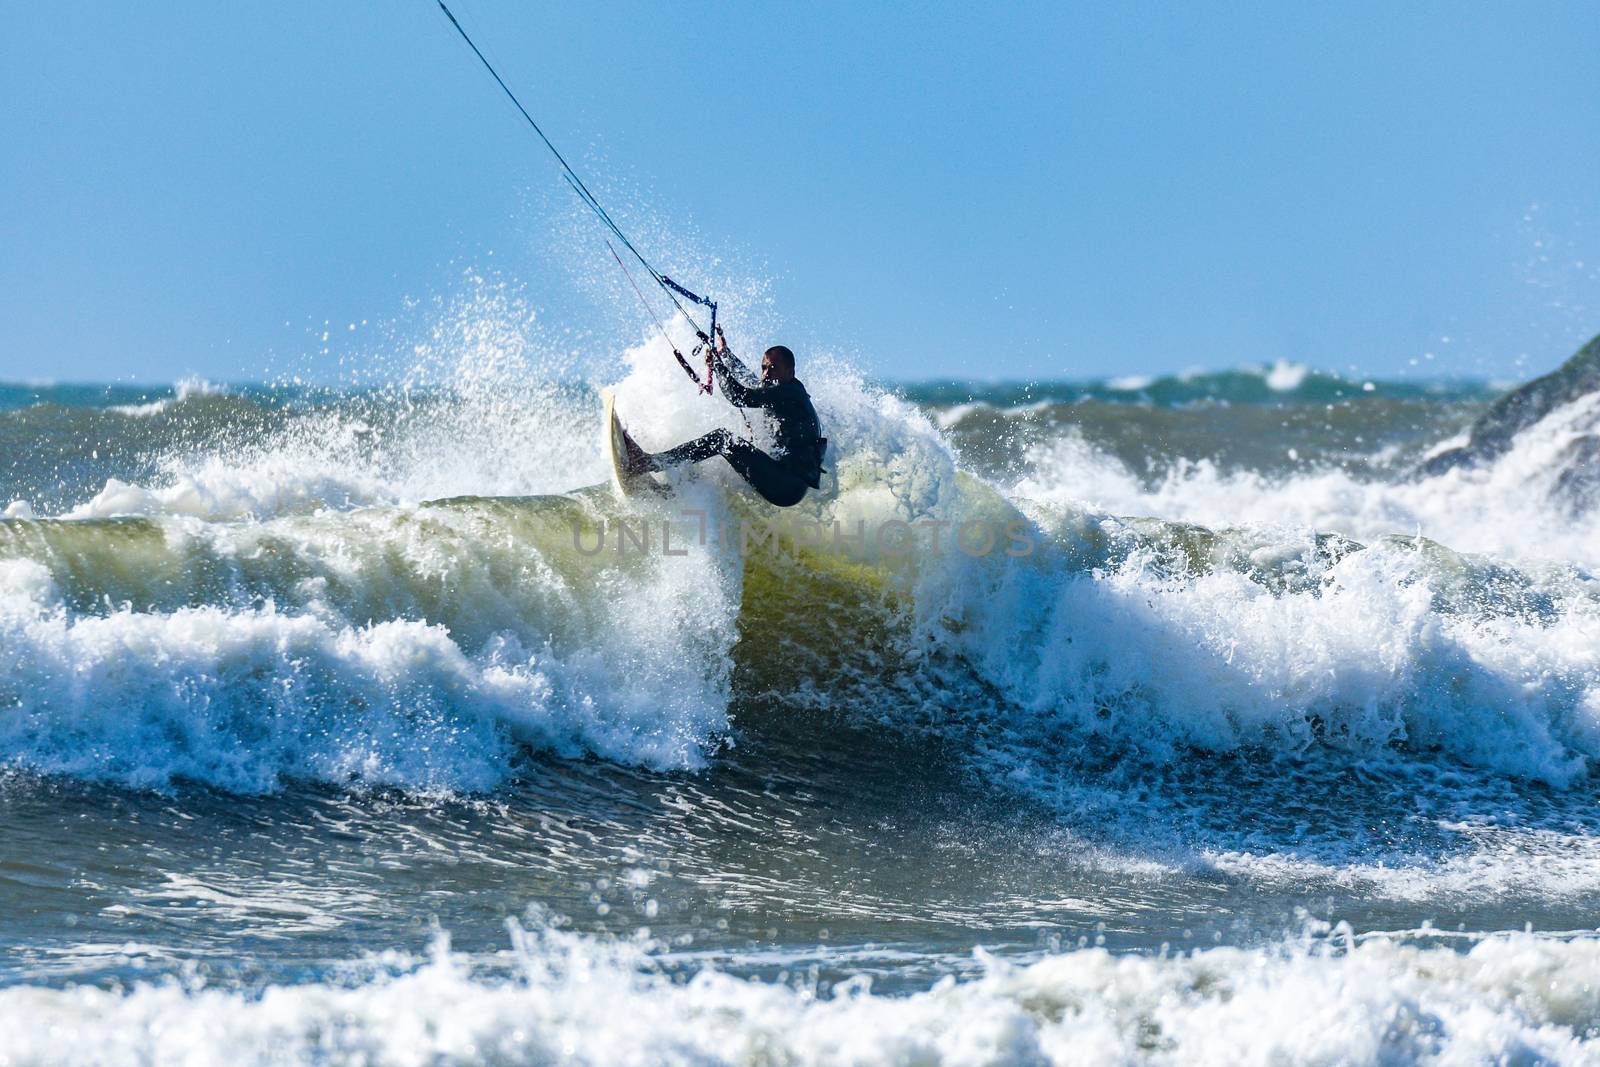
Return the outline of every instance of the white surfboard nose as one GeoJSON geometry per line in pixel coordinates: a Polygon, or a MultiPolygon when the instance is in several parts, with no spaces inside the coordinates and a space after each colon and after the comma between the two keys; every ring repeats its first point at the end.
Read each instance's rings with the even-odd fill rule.
{"type": "Polygon", "coordinates": [[[629,446],[631,442],[615,410],[615,395],[612,389],[601,389],[602,407],[601,448],[608,461],[613,490],[619,498],[626,499],[640,490],[660,495],[671,493],[669,487],[653,474],[632,469],[630,463],[629,446]]]}

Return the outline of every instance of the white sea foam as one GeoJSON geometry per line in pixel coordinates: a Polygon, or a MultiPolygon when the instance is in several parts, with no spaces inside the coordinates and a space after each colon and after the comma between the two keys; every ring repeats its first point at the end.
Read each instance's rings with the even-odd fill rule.
{"type": "Polygon", "coordinates": [[[165,411],[174,403],[174,398],[168,397],[139,404],[129,404],[113,405],[108,409],[116,413],[135,418],[149,417],[165,411]]]}
{"type": "Polygon", "coordinates": [[[230,526],[168,520],[152,539],[95,541],[59,576],[37,559],[11,558],[0,568],[0,763],[35,772],[161,788],[185,778],[244,793],[274,790],[287,778],[428,790],[487,790],[510,774],[518,744],[660,767],[698,767],[726,733],[728,661],[738,600],[738,565],[693,547],[685,557],[632,557],[624,573],[603,556],[588,570],[576,567],[565,529],[543,540],[486,539],[484,520],[471,512],[375,510],[348,515],[230,526]],[[84,579],[103,610],[83,612],[84,579]],[[130,602],[170,598],[139,611],[130,602]],[[694,617],[693,630],[673,624],[694,617]]]}
{"type": "MultiPolygon", "coordinates": [[[[1470,584],[1458,610],[1449,605],[1449,572],[1408,547],[1378,547],[1319,564],[1309,540],[1299,549],[1310,578],[1298,589],[1277,590],[1230,566],[1200,574],[1176,573],[1152,553],[1138,549],[1117,567],[1086,571],[1019,565],[1000,572],[971,572],[958,602],[943,609],[960,621],[955,637],[969,662],[1015,703],[1009,728],[1038,749],[1027,759],[1049,762],[1059,730],[1109,736],[1158,756],[1185,744],[1222,752],[1255,745],[1290,754],[1320,744],[1366,752],[1396,743],[1441,748],[1478,766],[1560,782],[1569,781],[1600,753],[1600,601],[1576,588],[1558,592],[1548,615],[1538,618],[1473,610],[1470,584]]],[[[1293,576],[1292,556],[1276,572],[1293,576]]]]}
{"type": "Polygon", "coordinates": [[[1269,388],[1277,392],[1291,392],[1299,388],[1310,373],[1310,368],[1305,365],[1292,363],[1284,360],[1277,360],[1273,366],[1265,371],[1264,380],[1269,388]]]}
{"type": "Polygon", "coordinates": [[[967,402],[956,404],[937,410],[934,417],[941,430],[948,430],[957,425],[968,416],[976,412],[986,410],[993,410],[993,406],[983,402],[967,402]]]}
{"type": "Polygon", "coordinates": [[[1118,956],[1090,947],[1019,966],[985,958],[983,975],[906,996],[875,995],[865,980],[842,983],[826,996],[807,988],[740,979],[708,969],[680,984],[653,970],[639,950],[560,935],[514,933],[513,977],[487,977],[442,945],[419,967],[394,956],[374,963],[385,974],[353,984],[274,985],[254,995],[225,989],[139,984],[125,990],[12,987],[0,991],[1,1054],[12,1067],[178,1063],[381,1065],[395,1064],[790,1065],[1009,1067],[1020,1064],[1455,1064],[1497,1062],[1580,1064],[1600,1062],[1600,941],[1513,934],[1481,938],[1465,950],[1394,936],[1302,940],[1260,948],[1218,948],[1171,956],[1118,956]]]}
{"type": "Polygon", "coordinates": [[[1145,515],[1214,527],[1262,525],[1337,532],[1362,540],[1393,534],[1426,536],[1459,551],[1488,553],[1507,560],[1570,560],[1587,567],[1600,566],[1600,507],[1575,517],[1552,494],[1573,439],[1600,418],[1600,396],[1590,396],[1560,409],[1518,436],[1514,447],[1497,461],[1478,468],[1461,468],[1427,479],[1369,481],[1339,470],[1314,470],[1276,477],[1249,471],[1228,473],[1206,460],[1179,464],[1157,485],[1148,488],[1136,474],[1071,433],[1040,447],[1030,457],[1030,473],[1013,488],[1018,499],[1058,504],[1074,504],[1121,515],[1145,515]]]}
{"type": "MultiPolygon", "coordinates": [[[[916,638],[925,654],[955,651],[983,682],[1008,697],[997,751],[1004,779],[1042,796],[1064,785],[1050,769],[1060,748],[1094,735],[1160,758],[1191,746],[1225,753],[1255,747],[1290,755],[1317,746],[1369,753],[1395,746],[1437,748],[1478,767],[1565,784],[1583,776],[1600,752],[1600,587],[1579,568],[1539,563],[1513,573],[1415,540],[1415,526],[1381,518],[1404,501],[1430,508],[1449,544],[1506,548],[1509,556],[1544,554],[1501,518],[1543,456],[1563,448],[1569,433],[1558,417],[1476,485],[1463,474],[1419,486],[1368,486],[1336,473],[1304,476],[1270,488],[1262,479],[1177,475],[1153,491],[1072,436],[1059,441],[1012,494],[1036,520],[1040,550],[1028,558],[919,558],[914,611],[916,638]],[[1366,550],[1327,555],[1315,535],[1329,529],[1373,540],[1366,550]],[[1336,483],[1345,491],[1296,524],[1295,505],[1311,499],[1307,486],[1336,483]],[[1193,535],[1165,522],[1129,525],[1110,516],[1121,512],[1211,525],[1193,535]],[[1220,497],[1250,505],[1223,517],[1220,497]],[[1396,532],[1413,535],[1395,544],[1372,536],[1396,532]],[[1094,496],[1079,504],[1074,489],[1094,496]]],[[[901,518],[955,521],[985,509],[986,486],[952,473],[931,449],[917,466],[928,489],[901,518]]],[[[1571,528],[1528,499],[1520,515],[1576,552],[1593,553],[1599,538],[1579,548],[1571,528]]]]}
{"type": "Polygon", "coordinates": [[[1600,843],[1593,834],[1527,826],[1504,828],[1459,825],[1451,827],[1468,839],[1440,852],[1436,842],[1409,849],[1391,848],[1381,862],[1363,854],[1360,847],[1347,842],[1259,841],[1254,851],[1200,848],[1199,854],[1206,867],[1261,889],[1311,893],[1333,890],[1360,894],[1365,901],[1385,900],[1436,909],[1452,904],[1480,907],[1493,903],[1517,905],[1533,900],[1547,902],[1591,900],[1600,890],[1600,843]]]}
{"type": "Polygon", "coordinates": [[[148,417],[164,412],[176,404],[195,396],[207,396],[224,395],[228,392],[226,388],[196,376],[180,379],[174,386],[174,396],[140,404],[112,405],[109,410],[126,416],[138,418],[148,417]]]}

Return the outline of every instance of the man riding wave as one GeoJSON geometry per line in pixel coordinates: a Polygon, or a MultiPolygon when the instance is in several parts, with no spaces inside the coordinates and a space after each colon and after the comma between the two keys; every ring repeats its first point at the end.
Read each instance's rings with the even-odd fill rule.
{"type": "Polygon", "coordinates": [[[729,348],[719,326],[715,343],[706,343],[707,366],[714,372],[726,398],[737,407],[762,409],[771,425],[774,444],[770,454],[720,428],[661,453],[646,453],[629,439],[628,464],[631,473],[656,471],[721,455],[759,495],[776,506],[789,507],[799,503],[809,489],[819,488],[826,441],[820,434],[820,422],[805,386],[795,377],[795,354],[781,344],[765,350],[759,381],[729,348]]]}

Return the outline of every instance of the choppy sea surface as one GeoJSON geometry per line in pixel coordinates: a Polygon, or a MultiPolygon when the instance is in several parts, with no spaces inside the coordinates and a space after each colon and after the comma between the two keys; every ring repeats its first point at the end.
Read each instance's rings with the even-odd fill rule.
{"type": "Polygon", "coordinates": [[[1600,1062],[1600,512],[1553,493],[1572,424],[1546,418],[1492,463],[1424,478],[1410,472],[1460,433],[1501,391],[1487,384],[1347,380],[1294,365],[1099,382],[873,384],[836,359],[801,356],[832,445],[830,480],[778,528],[721,463],[676,476],[674,496],[617,499],[598,449],[597,389],[611,385],[634,434],[653,449],[739,417],[694,395],[659,340],[631,349],[610,382],[547,374],[508,355],[488,330],[431,378],[373,387],[0,385],[0,749],[0,1064],[323,1063],[842,1064],[1600,1062]]]}

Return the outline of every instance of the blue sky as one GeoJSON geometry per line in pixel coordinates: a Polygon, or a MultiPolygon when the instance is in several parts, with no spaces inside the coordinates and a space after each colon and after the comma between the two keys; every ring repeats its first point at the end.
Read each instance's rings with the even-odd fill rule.
{"type": "MultiPolygon", "coordinates": [[[[1089,377],[1290,359],[1369,375],[1448,374],[1519,377],[1553,366],[1600,326],[1600,8],[1592,4],[560,4],[461,0],[451,6],[613,213],[668,273],[722,288],[734,334],[844,352],[881,377],[1089,377]]],[[[427,319],[406,303],[454,297],[472,270],[511,285],[552,325],[569,325],[593,359],[638,336],[643,315],[612,277],[598,228],[584,225],[554,166],[430,1],[226,3],[7,4],[0,66],[0,379],[163,381],[194,373],[221,380],[264,378],[291,364],[327,378],[404,343],[427,319]],[[321,323],[370,323],[320,347],[321,323]]]]}

